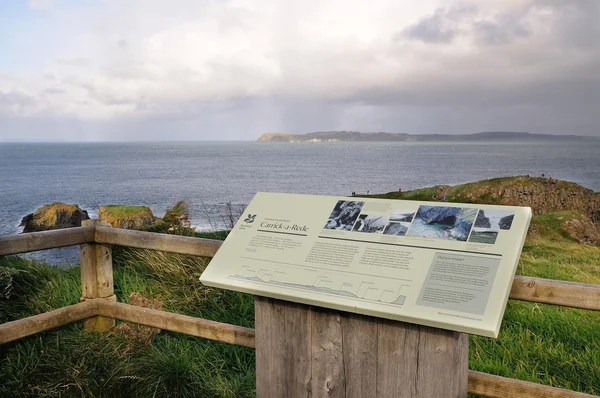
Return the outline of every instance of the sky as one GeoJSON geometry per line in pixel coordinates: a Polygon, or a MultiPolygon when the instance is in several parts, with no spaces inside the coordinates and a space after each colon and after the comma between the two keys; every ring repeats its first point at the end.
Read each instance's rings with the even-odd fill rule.
{"type": "Polygon", "coordinates": [[[600,2],[584,0],[459,0],[455,1],[345,0],[169,0],[0,0],[0,141],[254,140],[264,132],[301,133],[336,130],[422,134],[459,134],[486,131],[524,131],[538,133],[600,136],[600,2]]]}

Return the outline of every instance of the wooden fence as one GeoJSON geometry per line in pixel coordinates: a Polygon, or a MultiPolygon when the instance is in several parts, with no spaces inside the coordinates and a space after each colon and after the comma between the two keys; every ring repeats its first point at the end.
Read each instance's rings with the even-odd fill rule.
{"type": "MultiPolygon", "coordinates": [[[[112,228],[95,220],[88,220],[82,227],[4,237],[0,237],[0,256],[78,245],[81,252],[82,302],[26,318],[0,324],[0,345],[77,321],[84,321],[85,330],[104,331],[113,326],[116,319],[218,341],[255,348],[255,333],[254,329],[120,303],[115,300],[112,276],[112,245],[155,250],[195,256],[213,257],[221,245],[220,241],[112,228]]],[[[585,284],[529,277],[515,276],[510,295],[511,299],[600,311],[600,285],[585,284]]],[[[567,390],[469,370],[468,381],[468,392],[490,397],[516,396],[521,397],[592,397],[590,395],[567,390]]]]}

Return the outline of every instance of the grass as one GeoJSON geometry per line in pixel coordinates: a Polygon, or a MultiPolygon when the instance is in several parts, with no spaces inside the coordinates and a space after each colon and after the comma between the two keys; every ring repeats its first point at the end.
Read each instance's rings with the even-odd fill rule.
{"type": "MultiPolygon", "coordinates": [[[[160,332],[150,344],[114,332],[97,335],[82,332],[80,323],[0,346],[0,397],[34,396],[155,397],[251,397],[255,395],[254,350],[168,332],[160,332]]],[[[600,313],[510,300],[508,304],[499,338],[493,339],[476,336],[470,338],[470,369],[600,395],[600,313]]],[[[114,249],[114,279],[118,301],[128,302],[131,293],[136,292],[162,302],[164,310],[250,327],[254,325],[253,300],[249,295],[204,287],[197,280],[206,265],[207,259],[134,249],[114,249]]],[[[517,273],[546,278],[600,284],[600,247],[578,244],[560,228],[561,220],[577,214],[563,213],[534,217],[531,233],[525,244],[517,273]]],[[[78,267],[64,269],[17,257],[0,258],[0,270],[10,270],[0,274],[0,293],[3,285],[10,286],[9,298],[0,298],[0,323],[78,302],[80,294],[78,267]]],[[[225,238],[226,232],[196,234],[206,238],[225,238]]]]}
{"type": "Polygon", "coordinates": [[[150,208],[143,206],[115,205],[106,205],[100,207],[98,213],[98,218],[109,223],[114,227],[133,229],[150,226],[156,221],[150,208]]]}
{"type": "Polygon", "coordinates": [[[103,207],[107,213],[112,215],[115,217],[123,217],[127,216],[136,215],[140,213],[146,213],[151,212],[150,208],[143,206],[119,205],[105,205],[101,207],[103,207]]]}

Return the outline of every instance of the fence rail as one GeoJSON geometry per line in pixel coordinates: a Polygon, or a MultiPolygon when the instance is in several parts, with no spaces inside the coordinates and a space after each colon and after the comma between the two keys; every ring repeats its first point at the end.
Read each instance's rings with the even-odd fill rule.
{"type": "MultiPolygon", "coordinates": [[[[22,319],[0,324],[0,345],[71,323],[95,317],[102,317],[136,323],[161,329],[252,348],[256,347],[254,329],[116,302],[113,296],[106,298],[91,298],[79,303],[22,319]]],[[[122,246],[213,258],[223,242],[214,240],[118,229],[97,225],[27,234],[0,238],[0,256],[16,254],[67,246],[93,244],[122,246]]],[[[600,311],[600,285],[587,284],[519,276],[515,276],[510,295],[511,299],[600,311]]],[[[591,395],[539,384],[469,370],[468,380],[469,392],[490,397],[516,396],[525,397],[592,397],[591,395]]]]}

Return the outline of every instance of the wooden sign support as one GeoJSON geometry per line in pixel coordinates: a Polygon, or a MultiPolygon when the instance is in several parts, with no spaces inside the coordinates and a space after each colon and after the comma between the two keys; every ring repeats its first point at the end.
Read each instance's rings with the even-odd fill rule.
{"type": "Polygon", "coordinates": [[[257,397],[338,397],[351,398],[392,397],[396,398],[463,397],[467,397],[468,365],[468,338],[467,334],[299,304],[256,296],[255,301],[256,354],[256,385],[257,397]]]}

